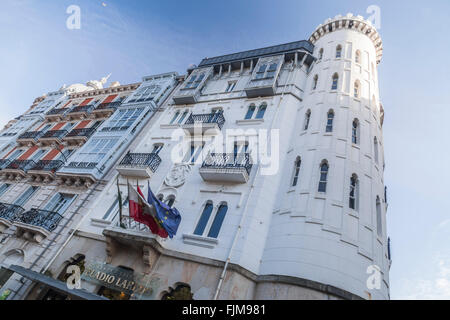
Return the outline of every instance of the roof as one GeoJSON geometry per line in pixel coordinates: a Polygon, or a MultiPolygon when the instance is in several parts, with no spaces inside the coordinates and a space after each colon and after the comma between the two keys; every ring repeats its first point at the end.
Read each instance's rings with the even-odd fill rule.
{"type": "Polygon", "coordinates": [[[264,56],[273,55],[300,50],[304,50],[312,54],[314,49],[314,45],[310,41],[304,40],[268,47],[235,53],[211,58],[207,58],[203,59],[198,67],[202,67],[214,65],[219,64],[229,63],[242,60],[246,60],[250,59],[257,58],[264,56]]]}

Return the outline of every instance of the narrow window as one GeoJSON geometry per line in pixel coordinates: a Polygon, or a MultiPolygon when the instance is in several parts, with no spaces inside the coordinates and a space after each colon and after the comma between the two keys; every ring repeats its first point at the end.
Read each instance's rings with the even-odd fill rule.
{"type": "Polygon", "coordinates": [[[338,45],[336,49],[336,58],[341,58],[342,56],[342,46],[340,45],[338,45]]]}
{"type": "Polygon", "coordinates": [[[182,115],[178,122],[178,124],[182,124],[182,123],[188,114],[188,111],[185,111],[182,115]]]}
{"type": "Polygon", "coordinates": [[[228,93],[233,91],[237,83],[237,81],[229,81],[226,90],[227,94],[228,93]]]}
{"type": "Polygon", "coordinates": [[[260,66],[256,74],[255,80],[259,80],[264,78],[265,73],[268,66],[265,64],[264,64],[260,66]]]}
{"type": "Polygon", "coordinates": [[[320,176],[318,192],[325,193],[327,189],[327,181],[329,169],[329,167],[327,162],[323,162],[321,165],[320,170],[320,176]]]}
{"type": "Polygon", "coordinates": [[[326,132],[329,133],[333,132],[333,130],[334,114],[333,110],[330,110],[327,115],[327,119],[326,132]]]}
{"type": "Polygon", "coordinates": [[[319,51],[319,60],[322,60],[323,58],[324,50],[322,47],[319,51]]]}
{"type": "Polygon", "coordinates": [[[175,200],[175,197],[173,196],[169,196],[166,200],[166,204],[170,207],[172,208],[174,204],[175,200]]]}
{"type": "Polygon", "coordinates": [[[311,112],[312,111],[308,110],[305,115],[305,119],[304,128],[305,131],[308,130],[311,117],[311,112]]]}
{"type": "Polygon", "coordinates": [[[277,72],[278,64],[276,63],[272,63],[269,67],[267,71],[266,78],[274,78],[275,76],[276,70],[277,72]]]}
{"type": "Polygon", "coordinates": [[[194,235],[202,236],[204,232],[213,210],[213,203],[210,201],[208,201],[205,206],[199,221],[198,222],[197,226],[194,232],[194,235]]]}
{"type": "Polygon", "coordinates": [[[376,136],[374,139],[374,155],[375,161],[378,165],[379,161],[379,157],[378,142],[376,136]]]}
{"type": "Polygon", "coordinates": [[[9,189],[10,185],[11,184],[3,184],[0,188],[0,196],[1,196],[9,189]]]}
{"type": "Polygon", "coordinates": [[[358,143],[359,145],[359,122],[356,118],[353,122],[352,127],[352,143],[357,145],[358,143]]]}
{"type": "Polygon", "coordinates": [[[256,119],[263,119],[266,111],[267,110],[267,106],[266,104],[262,104],[259,108],[256,116],[256,119]]]}
{"type": "Polygon", "coordinates": [[[358,81],[357,80],[354,84],[354,96],[355,98],[359,98],[360,96],[360,82],[358,81]]]}
{"type": "Polygon", "coordinates": [[[301,158],[299,157],[298,156],[295,162],[294,173],[294,175],[292,185],[293,187],[297,186],[298,182],[299,176],[301,165],[301,158]]]}
{"type": "Polygon", "coordinates": [[[376,206],[377,224],[377,233],[379,237],[382,237],[383,233],[382,226],[382,217],[381,202],[379,196],[377,196],[376,202],[376,206]]]}
{"type": "Polygon", "coordinates": [[[332,85],[331,90],[336,90],[338,89],[338,85],[339,77],[337,73],[336,72],[333,76],[332,81],[332,85]]]}
{"type": "Polygon", "coordinates": [[[359,50],[357,50],[355,56],[355,62],[359,64],[361,63],[361,54],[359,50]]]}
{"type": "Polygon", "coordinates": [[[350,186],[349,205],[350,209],[357,210],[358,210],[359,187],[359,183],[358,178],[356,174],[353,174],[350,180],[350,186]]]}
{"type": "Polygon", "coordinates": [[[31,186],[13,203],[18,206],[22,206],[26,204],[28,201],[39,188],[34,186],[31,186]]]}
{"type": "Polygon", "coordinates": [[[222,204],[219,208],[217,212],[215,217],[208,234],[208,237],[213,238],[217,238],[218,236],[223,223],[228,209],[228,207],[226,204],[222,204]]]}
{"type": "Polygon", "coordinates": [[[245,117],[245,120],[249,120],[252,119],[254,113],[256,109],[256,106],[252,104],[252,105],[249,106],[247,113],[245,117]]]}
{"type": "Polygon", "coordinates": [[[179,113],[181,112],[177,111],[171,121],[170,124],[173,124],[179,116],[181,114],[179,113]]]}
{"type": "Polygon", "coordinates": [[[318,81],[318,75],[315,75],[313,81],[313,88],[311,89],[315,90],[317,89],[318,81]]]}
{"type": "Polygon", "coordinates": [[[163,147],[163,145],[161,144],[155,144],[153,148],[152,153],[158,155],[162,149],[163,147]]]}

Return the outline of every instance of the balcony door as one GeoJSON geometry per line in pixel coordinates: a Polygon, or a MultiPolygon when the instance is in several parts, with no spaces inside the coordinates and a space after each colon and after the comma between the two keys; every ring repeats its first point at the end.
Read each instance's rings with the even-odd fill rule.
{"type": "Polygon", "coordinates": [[[61,215],[63,215],[73,201],[75,197],[74,195],[65,194],[57,193],[59,194],[55,195],[45,207],[44,210],[50,211],[51,212],[55,212],[61,215]]]}

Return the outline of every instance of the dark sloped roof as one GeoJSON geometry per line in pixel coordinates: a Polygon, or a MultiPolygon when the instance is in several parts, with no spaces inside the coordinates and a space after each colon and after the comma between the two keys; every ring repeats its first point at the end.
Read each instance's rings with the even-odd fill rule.
{"type": "Polygon", "coordinates": [[[314,49],[314,45],[310,42],[306,40],[299,41],[268,47],[235,53],[216,57],[203,59],[199,66],[202,67],[214,65],[218,64],[229,63],[236,61],[249,59],[256,58],[263,56],[272,55],[299,50],[304,50],[310,53],[312,53],[314,49]]]}

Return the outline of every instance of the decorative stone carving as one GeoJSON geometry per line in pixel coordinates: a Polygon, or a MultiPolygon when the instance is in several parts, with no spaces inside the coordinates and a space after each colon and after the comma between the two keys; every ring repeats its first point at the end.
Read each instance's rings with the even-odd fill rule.
{"type": "Polygon", "coordinates": [[[146,267],[145,274],[150,274],[158,259],[160,255],[161,254],[150,246],[144,246],[143,249],[143,260],[146,267]]]}
{"type": "Polygon", "coordinates": [[[175,164],[169,173],[164,182],[165,184],[166,185],[170,187],[177,188],[181,187],[185,183],[187,176],[190,172],[192,167],[188,164],[175,164]]]}

